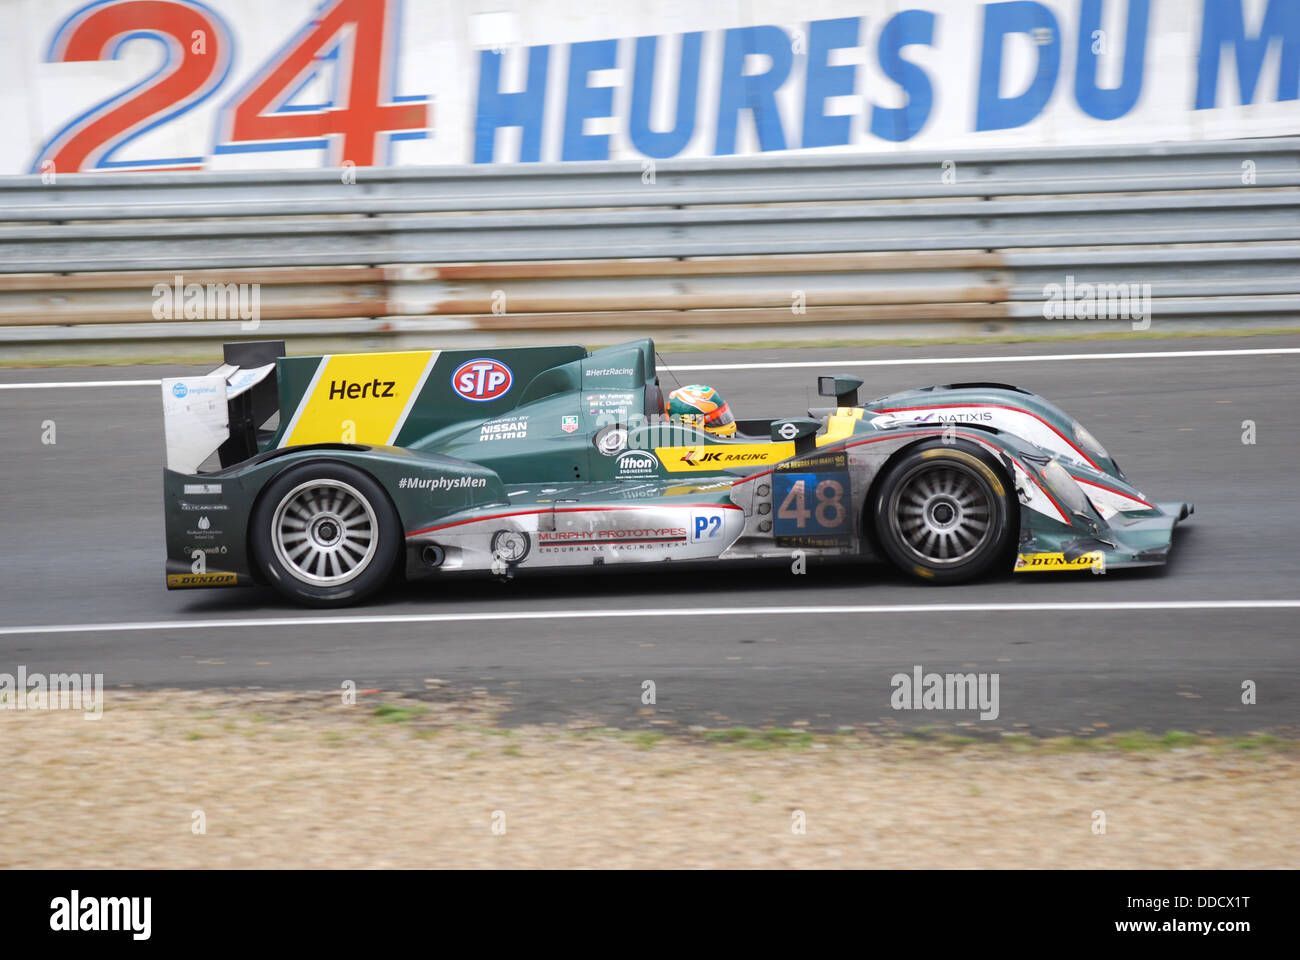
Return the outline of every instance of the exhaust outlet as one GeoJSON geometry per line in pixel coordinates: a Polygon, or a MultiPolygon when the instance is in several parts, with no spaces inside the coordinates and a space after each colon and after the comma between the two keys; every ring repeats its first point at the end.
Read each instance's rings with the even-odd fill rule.
{"type": "Polygon", "coordinates": [[[423,547],[420,554],[422,562],[431,568],[437,568],[445,561],[445,552],[443,548],[435,544],[430,544],[423,547]]]}

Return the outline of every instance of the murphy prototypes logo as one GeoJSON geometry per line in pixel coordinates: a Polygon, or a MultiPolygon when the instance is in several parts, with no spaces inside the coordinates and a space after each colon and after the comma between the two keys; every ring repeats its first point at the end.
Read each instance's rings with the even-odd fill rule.
{"type": "Polygon", "coordinates": [[[505,364],[486,358],[478,358],[460,365],[452,374],[451,383],[454,391],[463,398],[475,402],[485,402],[497,399],[505,395],[511,388],[513,381],[513,374],[505,364]]]}

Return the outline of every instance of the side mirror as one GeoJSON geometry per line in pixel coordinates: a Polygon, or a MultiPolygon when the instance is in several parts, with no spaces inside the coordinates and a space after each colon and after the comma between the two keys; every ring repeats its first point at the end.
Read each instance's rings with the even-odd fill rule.
{"type": "Polygon", "coordinates": [[[858,389],[863,385],[863,380],[855,376],[844,374],[823,376],[818,377],[818,392],[820,396],[835,396],[839,406],[849,407],[858,405],[858,389]]]}
{"type": "Polygon", "coordinates": [[[773,421],[771,425],[771,438],[773,442],[794,442],[796,455],[800,455],[815,448],[815,435],[822,425],[820,421],[808,418],[787,418],[773,421]]]}

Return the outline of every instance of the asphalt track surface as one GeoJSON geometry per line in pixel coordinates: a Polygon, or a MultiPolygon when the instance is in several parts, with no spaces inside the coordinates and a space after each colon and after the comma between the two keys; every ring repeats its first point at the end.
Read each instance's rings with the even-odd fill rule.
{"type": "MultiPolygon", "coordinates": [[[[481,689],[511,698],[507,723],[591,719],[626,728],[655,724],[940,727],[968,724],[970,732],[1093,733],[1128,729],[1296,733],[1300,726],[1300,587],[1297,583],[1300,353],[1152,358],[1014,361],[1015,356],[1295,349],[1300,337],[1131,341],[734,351],[670,355],[672,366],[826,361],[991,357],[994,363],[845,366],[866,378],[865,398],[928,383],[997,379],[1040,392],[1083,420],[1151,498],[1194,501],[1197,513],[1177,531],[1171,564],[1156,572],[1050,575],[943,588],[914,584],[882,567],[727,569],[693,575],[654,565],[608,575],[458,582],[450,592],[410,586],[353,611],[303,611],[263,589],[168,592],[163,588],[162,423],[157,385],[0,390],[0,672],[103,672],[106,686],[337,689],[349,679],[362,688],[421,691],[435,678],[443,694],[481,689]],[[979,721],[977,713],[890,709],[892,675],[928,671],[998,674],[1000,716],[979,721]],[[640,702],[645,680],[656,683],[653,710],[640,702]],[[1256,684],[1257,704],[1242,704],[1242,682],[1256,684]],[[1255,422],[1255,444],[1242,443],[1245,420],[1255,422]],[[56,444],[42,444],[46,420],[55,424],[56,444]],[[1292,601],[1292,606],[1259,606],[1254,601],[1292,601]]],[[[683,370],[681,381],[718,386],[741,417],[799,414],[815,403],[815,368],[683,370]]],[[[0,370],[0,384],[159,378],[189,367],[0,370]]]]}

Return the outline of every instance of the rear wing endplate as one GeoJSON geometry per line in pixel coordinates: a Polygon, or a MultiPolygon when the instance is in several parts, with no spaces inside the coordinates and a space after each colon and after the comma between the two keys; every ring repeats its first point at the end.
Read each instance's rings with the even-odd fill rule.
{"type": "Polygon", "coordinates": [[[206,376],[166,378],[162,380],[162,389],[167,469],[192,475],[215,451],[223,468],[250,458],[258,452],[256,429],[278,412],[277,359],[285,355],[284,341],[251,341],[223,344],[223,365],[206,376]]]}

